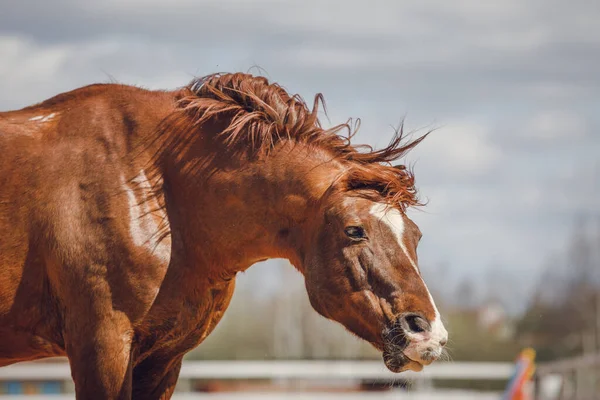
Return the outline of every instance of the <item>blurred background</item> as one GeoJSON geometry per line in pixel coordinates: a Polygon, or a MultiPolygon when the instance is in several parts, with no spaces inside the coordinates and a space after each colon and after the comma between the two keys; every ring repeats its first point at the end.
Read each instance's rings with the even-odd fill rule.
{"type": "MultiPolygon", "coordinates": [[[[309,305],[302,278],[285,260],[273,260],[256,265],[240,276],[232,304],[216,331],[187,358],[190,366],[218,368],[260,360],[265,373],[253,380],[242,372],[236,379],[216,373],[186,377],[183,391],[307,391],[319,386],[321,391],[380,390],[398,397],[440,393],[458,398],[498,398],[512,374],[512,364],[522,349],[532,346],[537,352],[538,372],[556,378],[545,386],[562,388],[563,396],[596,396],[600,377],[600,150],[600,5],[597,1],[509,0],[494,3],[471,0],[371,1],[115,0],[93,1],[61,0],[0,0],[0,110],[17,109],[86,84],[115,81],[155,89],[176,89],[195,77],[215,72],[247,71],[263,75],[309,100],[318,92],[324,93],[329,112],[324,125],[335,125],[351,117],[363,120],[354,142],[385,146],[402,119],[408,131],[436,130],[404,160],[414,167],[418,189],[428,206],[408,212],[424,234],[419,250],[420,267],[450,331],[449,352],[453,367],[432,365],[430,377],[386,375],[379,354],[337,325],[317,315],[309,305]],[[331,380],[306,379],[302,372],[310,369],[331,372],[331,380]],[[351,371],[335,380],[335,366],[345,365],[351,371]],[[351,374],[359,365],[379,372],[351,374]],[[221,360],[235,363],[195,364],[199,360],[221,360]],[[281,373],[283,367],[300,370],[299,375],[281,373]],[[473,374],[469,368],[490,373],[473,374]]],[[[67,383],[27,376],[38,364],[11,374],[0,368],[0,393],[63,392],[67,383]]],[[[559,392],[548,388],[547,399],[559,392]]]]}

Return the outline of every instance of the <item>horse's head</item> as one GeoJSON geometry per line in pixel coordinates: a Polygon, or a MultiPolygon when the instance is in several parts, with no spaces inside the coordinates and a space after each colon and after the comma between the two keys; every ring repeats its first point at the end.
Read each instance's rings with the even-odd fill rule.
{"type": "Polygon", "coordinates": [[[314,227],[314,231],[305,260],[304,271],[307,290],[312,305],[321,315],[339,322],[356,335],[368,341],[382,351],[386,366],[395,373],[409,369],[417,371],[439,358],[448,336],[435,305],[418,269],[416,251],[421,235],[419,228],[405,214],[401,209],[348,192],[334,192],[324,197],[314,227]]]}

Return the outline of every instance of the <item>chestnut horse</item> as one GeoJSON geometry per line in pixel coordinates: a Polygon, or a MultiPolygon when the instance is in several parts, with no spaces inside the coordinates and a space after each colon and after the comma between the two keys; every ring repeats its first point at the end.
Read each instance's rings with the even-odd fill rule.
{"type": "Polygon", "coordinates": [[[323,130],[317,117],[319,94],[311,111],[301,98],[264,79],[244,74],[210,75],[176,91],[150,91],[125,85],[101,84],[84,87],[20,110],[0,113],[0,366],[52,356],[68,356],[78,399],[169,399],[174,390],[184,355],[204,340],[219,322],[232,297],[236,274],[267,258],[287,258],[303,275],[313,309],[381,350],[385,364],[393,371],[419,370],[439,357],[448,335],[418,269],[416,250],[421,231],[405,214],[406,208],[418,204],[412,172],[403,167],[389,165],[421,141],[406,142],[399,131],[389,146],[381,150],[351,146],[349,137],[339,135],[349,124],[323,130]]]}

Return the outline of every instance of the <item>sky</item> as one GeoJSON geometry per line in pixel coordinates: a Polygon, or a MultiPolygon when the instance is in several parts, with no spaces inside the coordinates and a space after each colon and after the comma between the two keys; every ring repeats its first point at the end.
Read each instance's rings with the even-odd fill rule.
{"type": "MultiPolygon", "coordinates": [[[[600,23],[600,3],[595,0],[504,0],[491,3],[473,0],[367,1],[119,0],[87,1],[73,0],[0,0],[0,110],[16,109],[88,83],[116,81],[159,90],[183,86],[194,77],[216,72],[250,71],[265,76],[309,100],[318,92],[324,93],[331,125],[358,117],[363,122],[355,141],[383,147],[403,118],[407,129],[421,134],[432,128],[434,132],[405,159],[414,167],[418,189],[428,206],[408,213],[424,233],[418,255],[425,277],[441,288],[465,277],[512,282],[511,291],[524,291],[535,282],[545,261],[564,248],[575,227],[575,219],[600,219],[600,23]]],[[[279,265],[255,267],[245,280],[269,283],[265,276],[276,276],[279,265]]]]}

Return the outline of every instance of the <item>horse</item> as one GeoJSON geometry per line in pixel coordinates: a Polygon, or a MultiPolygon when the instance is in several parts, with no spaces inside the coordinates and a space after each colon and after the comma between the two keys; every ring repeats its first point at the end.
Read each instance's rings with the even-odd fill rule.
{"type": "Polygon", "coordinates": [[[184,355],[210,335],[226,310],[234,291],[236,274],[269,257],[286,259],[302,273],[312,307],[324,317],[335,321],[382,352],[384,364],[393,371],[420,370],[440,357],[448,335],[418,267],[416,250],[422,233],[406,215],[407,207],[420,206],[412,169],[392,164],[427,136],[408,141],[400,128],[389,145],[381,150],[350,144],[356,127],[349,122],[325,129],[317,118],[324,96],[316,94],[312,111],[303,99],[264,77],[240,73],[221,73],[198,78],[176,90],[153,91],[116,83],[91,85],[63,93],[35,105],[0,114],[0,366],[48,357],[67,356],[78,399],[169,399],[174,391],[184,355]]]}

